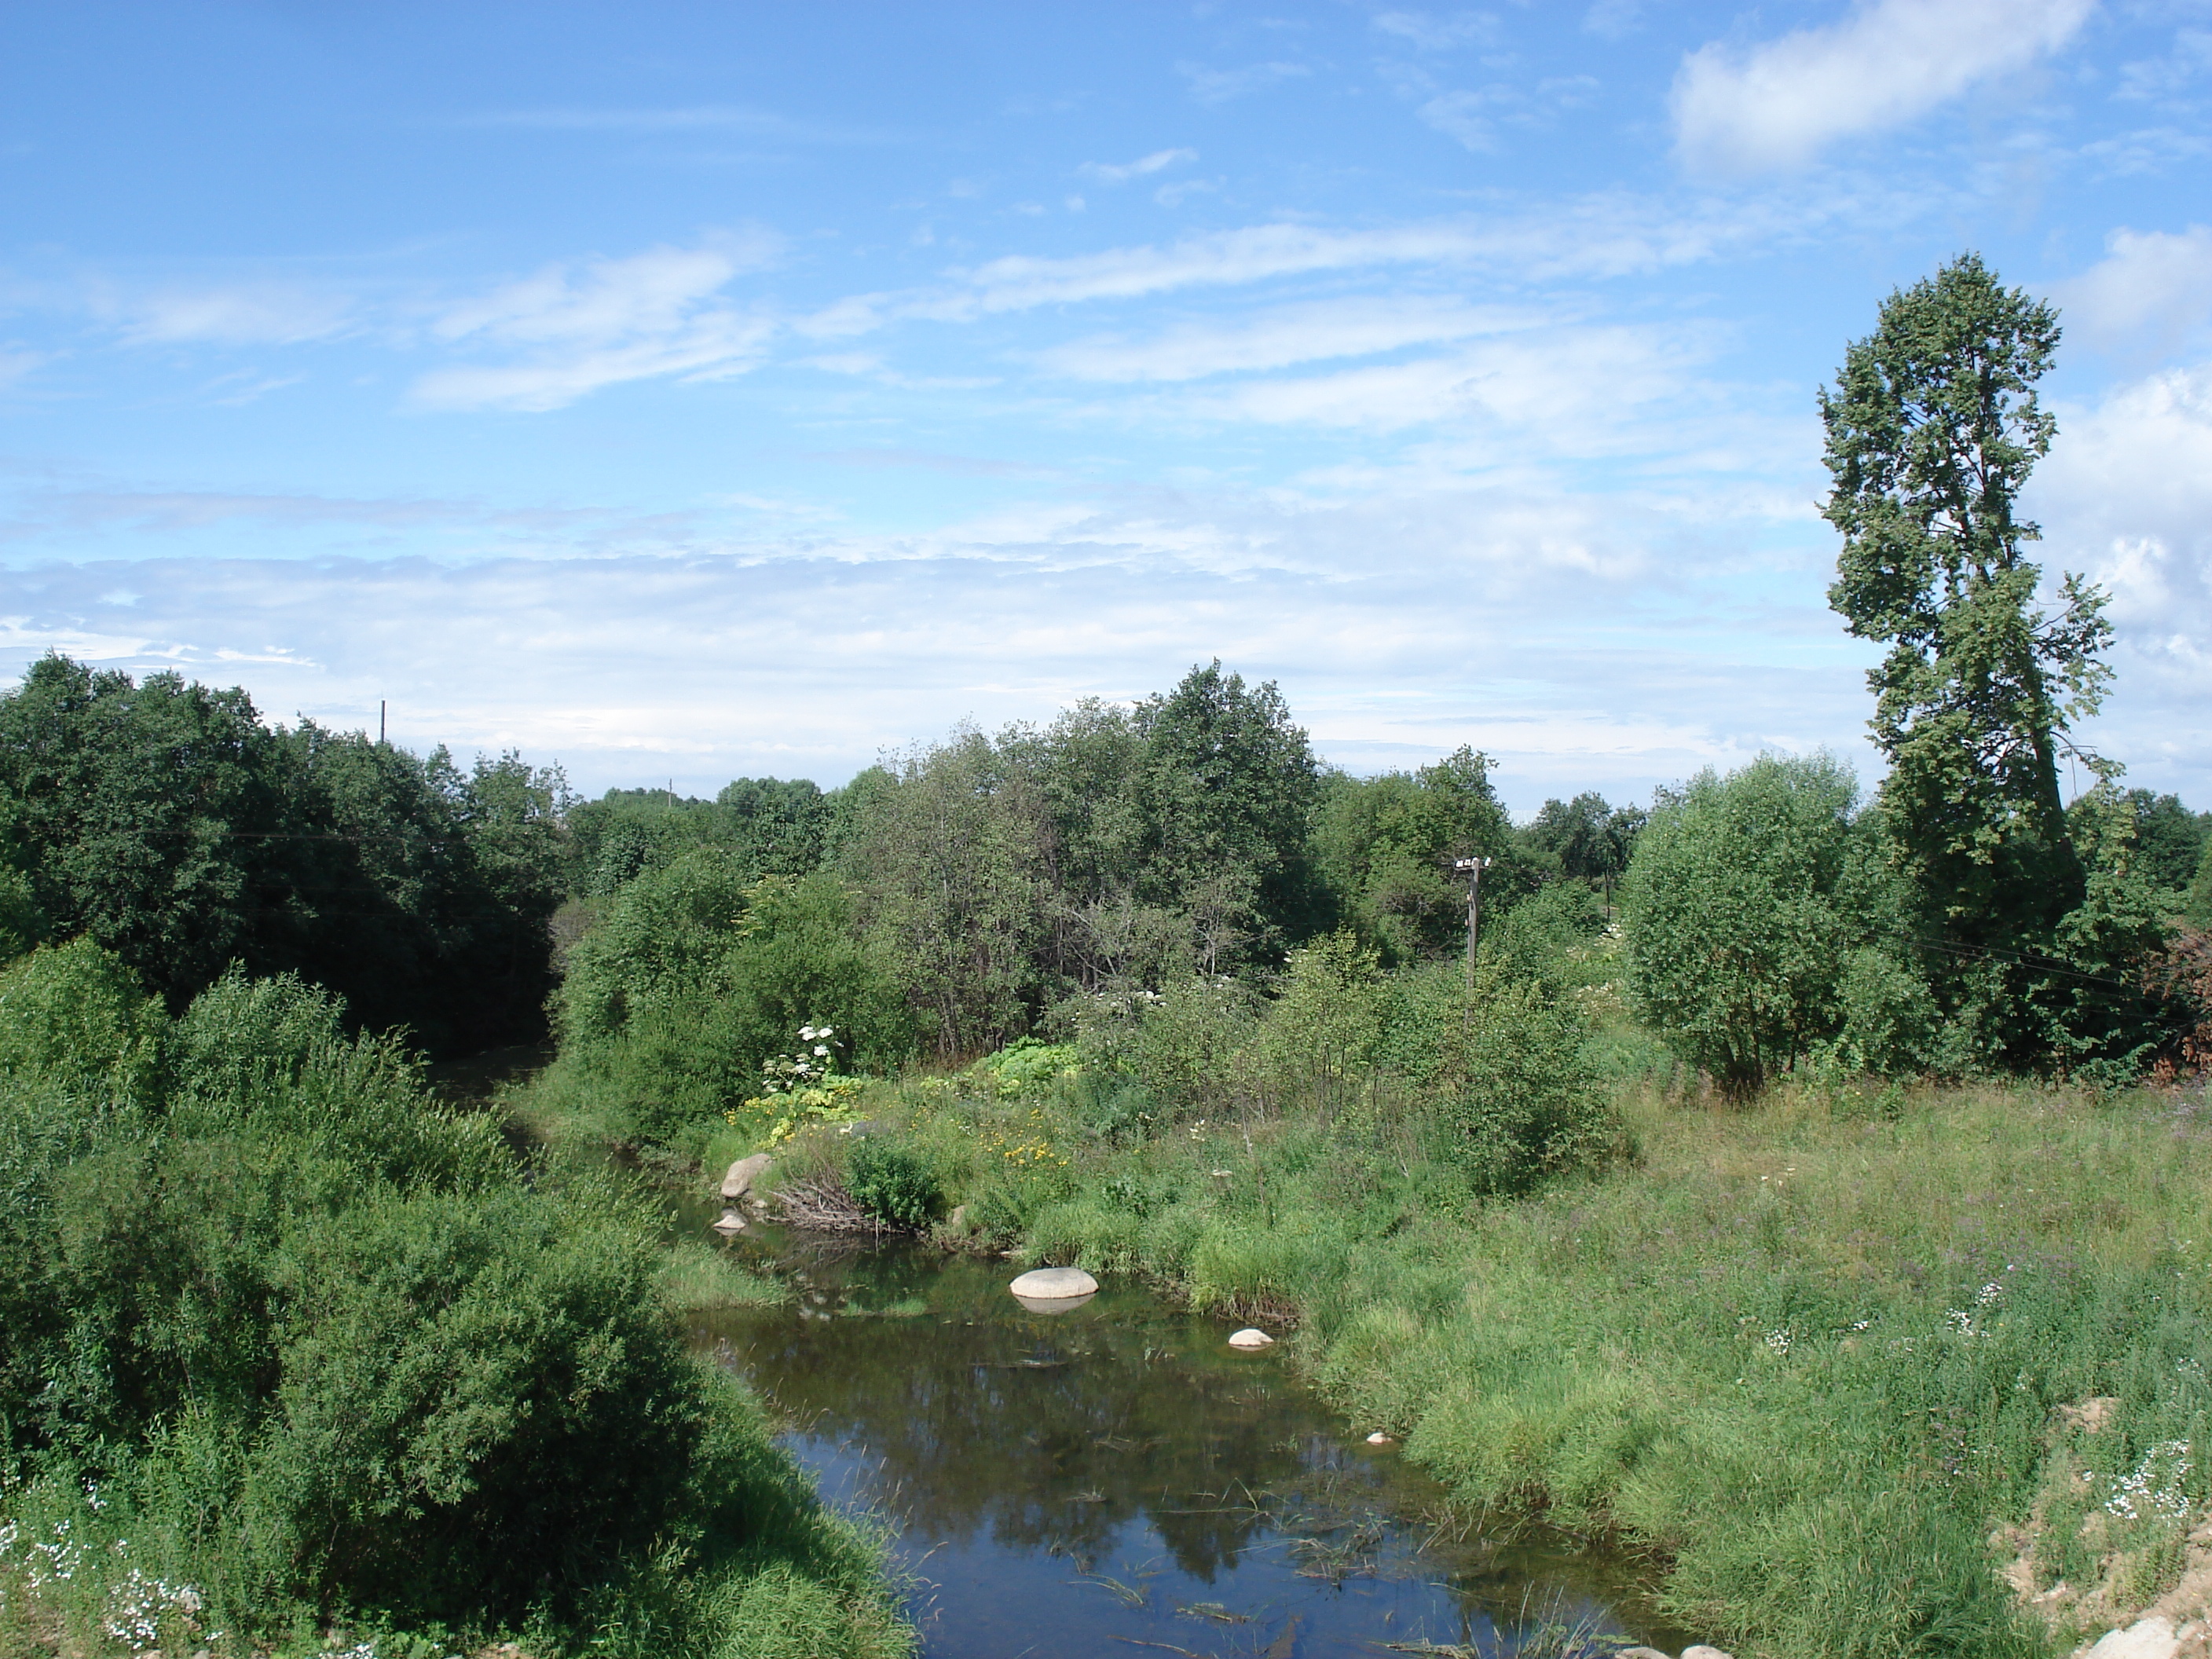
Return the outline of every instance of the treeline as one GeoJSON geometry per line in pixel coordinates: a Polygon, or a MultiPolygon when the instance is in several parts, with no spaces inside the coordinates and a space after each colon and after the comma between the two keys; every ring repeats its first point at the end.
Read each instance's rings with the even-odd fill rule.
{"type": "Polygon", "coordinates": [[[964,1059],[1028,1034],[1065,1032],[1082,998],[1227,977],[1267,988],[1296,947],[1346,929],[1389,969],[1459,954],[1466,940],[1468,884],[1455,860],[1486,857],[1485,908],[1494,920],[1546,886],[1565,883],[1584,896],[1574,924],[1593,935],[1605,922],[1600,896],[1625,872],[1644,815],[1586,793],[1516,829],[1497,798],[1487,757],[1467,748],[1419,769],[1360,779],[1322,764],[1274,684],[1252,685],[1217,663],[1194,667],[1176,688],[1124,708],[1086,700],[1046,725],[957,733],[864,772],[842,789],[744,779],[710,802],[618,791],[569,811],[574,902],[560,925],[573,938],[555,1007],[569,1060],[648,1134],[757,1094],[761,1066],[803,1022],[834,1025],[840,1065],[883,1071],[916,1054],[964,1059]]]}
{"type": "Polygon", "coordinates": [[[1050,721],[918,746],[829,792],[805,781],[738,779],[711,801],[629,789],[585,802],[514,754],[461,767],[314,725],[266,726],[246,696],[157,674],[141,683],[51,657],[0,702],[0,950],[89,935],[178,1011],[234,963],[253,975],[294,972],[337,994],[355,1029],[398,1030],[437,1054],[538,1037],[550,1018],[577,1059],[652,1123],[692,1121],[745,1098],[800,1023],[835,1024],[840,1065],[886,1071],[920,1054],[965,1058],[1024,1035],[1064,1033],[1079,999],[1229,975],[1265,992],[1296,947],[1343,931],[1391,969],[1458,954],[1466,940],[1465,858],[1485,858],[1484,913],[1496,927],[1535,892],[1581,896],[1547,922],[1594,939],[1618,898],[1634,1006],[1684,1059],[1735,1092],[1810,1060],[1890,1074],[2142,1068],[2189,1040],[2188,961],[2172,955],[2175,921],[2212,921],[2208,825],[2172,796],[2102,784],[2065,812],[2063,882],[2018,849],[2022,826],[2000,823],[1995,866],[1947,893],[1913,860],[1914,823],[1893,784],[1872,802],[1832,763],[1773,760],[1660,793],[1654,815],[1584,793],[1513,825],[1479,751],[1363,779],[1323,764],[1277,690],[1208,664],[1132,707],[1085,701],[1050,721]]]}
{"type": "Polygon", "coordinates": [[[465,1052],[538,1036],[551,982],[545,923],[566,890],[565,786],[558,769],[532,769],[513,753],[462,769],[441,746],[427,757],[303,720],[292,727],[266,725],[242,689],[217,690],[165,672],[143,680],[49,655],[0,698],[0,955],[15,956],[40,942],[88,936],[118,957],[176,1012],[236,963],[255,976],[294,972],[339,994],[357,1027],[405,1030],[434,1053],[465,1052]]]}
{"type": "Polygon", "coordinates": [[[2130,1082],[2156,1064],[2203,1064],[2212,987],[2205,972],[2203,930],[2212,926],[2212,815],[2191,815],[2174,796],[2103,788],[2081,798],[2065,817],[2074,895],[1996,891],[2013,925],[1992,928],[1984,900],[1944,890],[1912,869],[1892,790],[1867,801],[1847,768],[1819,757],[1765,757],[1731,775],[1706,773],[1662,797],[1623,888],[1627,989],[1641,1018],[1729,1096],[1747,1097],[1779,1073],[1813,1064],[1839,1076],[1865,1073],[1889,1078],[2063,1074],[2111,1084],[2130,1082]]]}

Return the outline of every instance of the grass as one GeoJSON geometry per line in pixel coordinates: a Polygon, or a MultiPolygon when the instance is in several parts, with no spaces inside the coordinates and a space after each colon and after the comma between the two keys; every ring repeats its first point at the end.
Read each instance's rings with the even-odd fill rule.
{"type": "Polygon", "coordinates": [[[702,1241],[686,1238],[670,1244],[659,1277],[668,1305],[684,1313],[718,1308],[775,1305],[790,1300],[789,1288],[768,1276],[747,1271],[728,1252],[702,1241]]]}

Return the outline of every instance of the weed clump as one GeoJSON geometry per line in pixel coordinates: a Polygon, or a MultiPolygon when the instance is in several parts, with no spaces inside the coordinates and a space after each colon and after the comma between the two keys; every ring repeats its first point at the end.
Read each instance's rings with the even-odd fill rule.
{"type": "Polygon", "coordinates": [[[886,1226],[921,1232],[945,1213],[944,1193],[939,1181],[926,1162],[908,1148],[872,1135],[854,1146],[846,1168],[845,1184],[853,1200],[865,1214],[886,1226]]]}

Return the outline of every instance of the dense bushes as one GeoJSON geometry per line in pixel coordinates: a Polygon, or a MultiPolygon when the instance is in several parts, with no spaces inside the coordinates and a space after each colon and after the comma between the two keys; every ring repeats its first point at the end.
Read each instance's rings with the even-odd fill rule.
{"type": "Polygon", "coordinates": [[[556,1006],[566,1079],[588,1091],[617,1135],[677,1140],[720,1125],[722,1115],[763,1091],[762,1065],[781,1050],[803,1023],[835,1026],[842,1064],[875,1069],[896,1064],[914,1048],[915,1020],[880,953],[856,933],[846,887],[829,874],[750,878],[731,854],[696,848],[637,877],[607,902],[601,921],[574,947],[556,1006]]]}
{"type": "MultiPolygon", "coordinates": [[[[816,1509],[792,1466],[770,1452],[757,1420],[689,1356],[661,1293],[662,1256],[648,1214],[605,1177],[550,1170],[528,1182],[490,1121],[437,1106],[390,1038],[347,1036],[336,1000],[296,981],[224,976],[172,1024],[112,957],[82,942],[36,953],[0,979],[0,1243],[10,1262],[0,1300],[0,1432],[15,1470],[10,1540],[88,1552],[66,1580],[39,1582],[46,1616],[97,1621],[133,1596],[160,1602],[146,1617],[277,1642],[336,1620],[404,1630],[589,1632],[651,1609],[677,1644],[611,1651],[711,1650],[762,1569],[797,1575],[828,1611],[812,1635],[825,1654],[899,1648],[860,1546],[816,1509]]],[[[10,1613],[26,1613],[20,1558],[0,1560],[10,1613]]]]}
{"type": "Polygon", "coordinates": [[[908,1149],[871,1135],[852,1148],[845,1175],[847,1189],[863,1213],[893,1228],[922,1231],[943,1214],[945,1206],[941,1185],[926,1162],[908,1149]]]}
{"type": "Polygon", "coordinates": [[[2108,787],[2081,798],[2074,812],[2087,870],[2081,896],[2036,951],[1954,950],[1917,918],[1928,899],[1905,879],[1887,815],[1877,807],[1859,813],[1850,775],[1829,758],[1766,757],[1723,778],[1707,771],[1661,805],[1640,841],[1623,892],[1629,992],[1638,1012],[1683,1059],[1739,1100],[1808,1059],[1887,1075],[1987,1075],[2030,1060],[2038,1069],[2118,1082],[2134,1078],[2203,1017],[2196,1000],[2154,977],[2177,895],[2156,887],[2135,866],[2135,809],[2108,787]]]}

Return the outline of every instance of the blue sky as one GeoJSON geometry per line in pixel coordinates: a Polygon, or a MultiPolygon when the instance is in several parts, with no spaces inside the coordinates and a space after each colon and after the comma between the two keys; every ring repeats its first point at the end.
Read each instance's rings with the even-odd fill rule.
{"type": "Polygon", "coordinates": [[[1967,246],[2064,309],[2069,341],[2047,389],[2062,434],[2032,489],[2051,569],[2086,569],[2112,589],[2120,689],[2089,736],[2144,783],[2212,802],[2212,0],[1870,0],[1870,3],[1376,5],[205,5],[0,7],[0,672],[47,651],[246,684],[270,715],[369,726],[389,698],[396,739],[559,759],[582,788],[770,773],[839,781],[890,747],[1163,688],[1206,658],[1279,682],[1325,757],[1362,772],[1482,746],[1516,810],[1589,786],[1620,799],[1771,747],[1864,751],[1868,653],[1825,607],[1832,559],[1814,394],[1886,294],[1967,246]]]}

